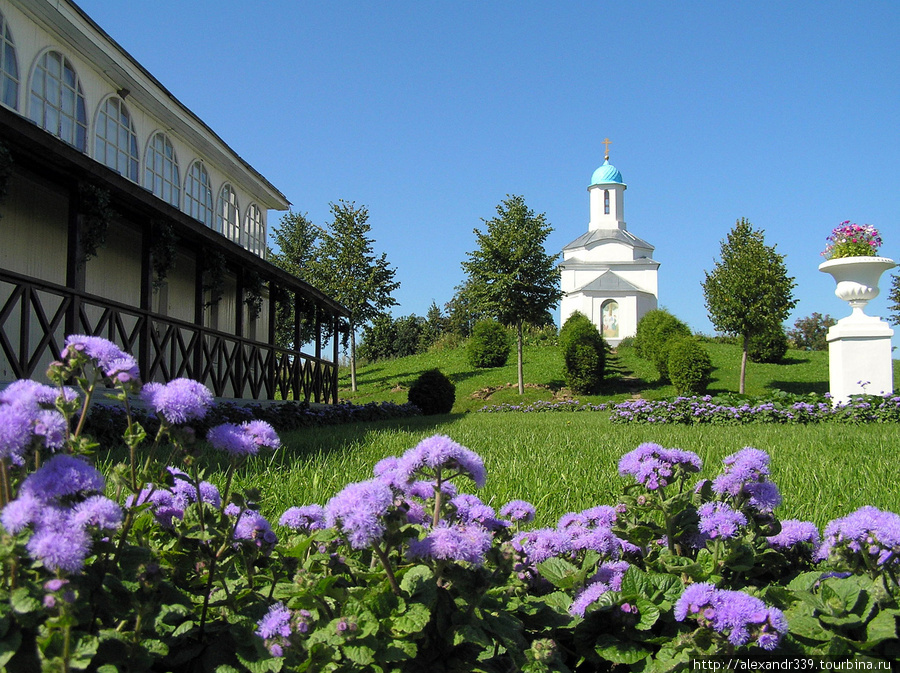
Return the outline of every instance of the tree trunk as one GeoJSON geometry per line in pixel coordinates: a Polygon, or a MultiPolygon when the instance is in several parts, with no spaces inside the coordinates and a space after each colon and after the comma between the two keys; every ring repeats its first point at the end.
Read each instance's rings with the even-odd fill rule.
{"type": "MultiPolygon", "coordinates": [[[[355,349],[356,351],[355,342],[355,327],[351,323],[350,328],[350,362],[351,384],[351,390],[355,393],[357,390],[356,363],[355,349]]],[[[338,338],[336,334],[334,338],[338,338]]]]}
{"type": "Polygon", "coordinates": [[[739,384],[739,394],[744,394],[745,390],[745,385],[746,369],[748,357],[749,343],[750,336],[746,334],[743,337],[743,344],[741,366],[739,384]]]}
{"type": "Polygon", "coordinates": [[[523,330],[522,321],[517,322],[517,357],[518,391],[520,395],[524,394],[523,362],[523,330]]]}

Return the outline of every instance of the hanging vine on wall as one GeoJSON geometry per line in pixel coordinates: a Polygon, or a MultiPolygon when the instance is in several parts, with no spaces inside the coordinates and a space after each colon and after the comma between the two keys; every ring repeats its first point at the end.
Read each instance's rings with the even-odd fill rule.
{"type": "Polygon", "coordinates": [[[4,202],[8,191],[9,181],[12,173],[13,159],[12,155],[5,143],[0,142],[0,205],[4,202]]]}
{"type": "Polygon", "coordinates": [[[243,279],[244,285],[244,302],[248,307],[251,319],[256,319],[261,311],[262,305],[263,279],[257,272],[247,269],[244,273],[243,279]]]}
{"type": "Polygon", "coordinates": [[[115,214],[110,205],[111,195],[109,191],[89,184],[79,184],[80,213],[83,217],[81,232],[81,254],[79,262],[83,264],[91,258],[96,256],[99,249],[105,245],[107,231],[115,214]]]}
{"type": "Polygon", "coordinates": [[[154,220],[151,225],[152,238],[151,243],[151,263],[154,274],[153,289],[157,290],[164,285],[169,272],[175,267],[177,256],[177,248],[178,238],[170,224],[160,220],[154,220]]]}
{"type": "Polygon", "coordinates": [[[217,251],[207,251],[204,256],[204,279],[202,289],[209,292],[209,299],[204,306],[210,306],[218,303],[224,295],[224,291],[226,271],[226,263],[224,255],[217,251]]]}

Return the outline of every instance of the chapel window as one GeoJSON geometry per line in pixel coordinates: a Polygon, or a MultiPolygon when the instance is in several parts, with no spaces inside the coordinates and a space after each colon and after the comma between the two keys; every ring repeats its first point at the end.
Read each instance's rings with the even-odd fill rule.
{"type": "Polygon", "coordinates": [[[200,161],[195,161],[189,168],[185,182],[184,209],[188,214],[208,227],[212,227],[213,221],[213,200],[210,177],[208,171],[200,161]]]}
{"type": "Polygon", "coordinates": [[[180,174],[173,144],[169,138],[162,132],[157,132],[152,137],[148,145],[145,160],[145,186],[151,190],[153,194],[175,207],[180,207],[181,187],[180,174]]]}
{"type": "Polygon", "coordinates": [[[232,241],[240,243],[240,215],[236,191],[227,183],[222,186],[220,191],[216,208],[216,225],[215,229],[232,241]]]}
{"type": "Polygon", "coordinates": [[[107,99],[101,107],[97,118],[95,136],[95,159],[136,183],[139,179],[139,163],[137,138],[131,116],[122,98],[113,96],[107,99]]]}
{"type": "Polygon", "coordinates": [[[41,57],[36,66],[32,77],[30,103],[30,118],[41,127],[71,145],[82,151],[86,151],[87,127],[87,119],[85,101],[81,85],[74,68],[69,60],[59,52],[49,50],[41,57]]]}
{"type": "Polygon", "coordinates": [[[266,243],[265,236],[265,227],[261,210],[255,203],[250,205],[246,214],[244,230],[241,243],[243,247],[261,257],[265,256],[266,243]]]}
{"type": "Polygon", "coordinates": [[[16,110],[18,106],[18,95],[19,79],[17,59],[15,47],[9,27],[4,16],[0,12],[0,100],[5,105],[16,110]]]}
{"type": "Polygon", "coordinates": [[[610,197],[609,190],[604,190],[604,214],[610,214],[610,197]]]}

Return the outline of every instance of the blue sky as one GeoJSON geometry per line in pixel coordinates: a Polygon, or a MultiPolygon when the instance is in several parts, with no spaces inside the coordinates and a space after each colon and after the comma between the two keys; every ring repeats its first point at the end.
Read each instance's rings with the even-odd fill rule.
{"type": "MultiPolygon", "coordinates": [[[[256,3],[203,0],[81,0],[79,5],[143,65],[318,225],[327,222],[330,202],[344,199],[368,206],[377,253],[385,252],[401,283],[395,315],[424,314],[433,300],[443,306],[463,278],[461,263],[475,246],[474,232],[508,194],[519,194],[554,227],[546,248],[554,253],[587,230],[589,176],[603,162],[603,138],[611,138],[610,157],[626,181],[625,218],[630,231],[654,245],[660,268],[660,303],[699,331],[711,334],[700,283],[719,255],[720,242],[740,216],[748,218],[785,257],[799,303],[788,322],[816,311],[843,318],[850,308],[833,294],[834,280],[817,270],[828,233],[843,220],[875,225],[883,235],[883,255],[900,259],[900,45],[900,2],[794,2],[314,2],[278,0],[256,3]]],[[[887,317],[888,275],[868,313],[887,317]]],[[[270,229],[280,216],[270,212],[270,229]]]]}

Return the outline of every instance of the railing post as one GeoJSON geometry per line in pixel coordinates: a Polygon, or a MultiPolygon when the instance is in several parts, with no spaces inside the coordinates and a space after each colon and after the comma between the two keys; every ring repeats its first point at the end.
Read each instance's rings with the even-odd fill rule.
{"type": "Polygon", "coordinates": [[[292,294],[294,305],[294,325],[292,366],[291,377],[292,383],[291,383],[293,399],[298,402],[301,398],[302,384],[302,359],[299,357],[301,341],[301,322],[300,299],[298,294],[295,290],[292,294]]]}
{"type": "Polygon", "coordinates": [[[339,365],[339,337],[340,319],[339,315],[335,314],[333,324],[333,375],[332,398],[332,404],[338,404],[338,387],[339,365]]]}
{"type": "Polygon", "coordinates": [[[66,336],[80,332],[79,323],[81,296],[85,288],[85,264],[82,259],[81,224],[83,218],[80,214],[80,201],[78,184],[71,186],[69,199],[66,271],[66,287],[73,290],[72,301],[66,314],[64,330],[66,336]]]}
{"type": "Polygon", "coordinates": [[[151,240],[153,235],[152,228],[152,222],[148,222],[143,226],[141,239],[140,308],[142,313],[141,317],[142,323],[137,351],[137,355],[139,370],[146,381],[152,381],[155,373],[150,370],[151,339],[152,321],[151,317],[152,309],[152,296],[153,290],[152,279],[151,240]]]}
{"type": "Polygon", "coordinates": [[[204,384],[206,383],[201,377],[203,366],[204,316],[203,263],[202,249],[198,247],[195,252],[194,323],[197,329],[194,350],[190,355],[193,361],[193,371],[190,377],[204,384]]]}

